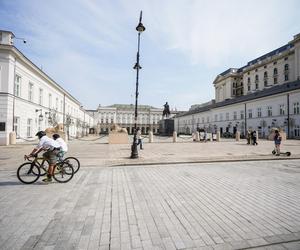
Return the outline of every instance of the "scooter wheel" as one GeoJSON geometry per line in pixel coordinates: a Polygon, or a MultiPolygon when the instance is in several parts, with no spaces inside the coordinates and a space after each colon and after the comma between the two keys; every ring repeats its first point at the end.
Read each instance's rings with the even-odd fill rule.
{"type": "Polygon", "coordinates": [[[274,151],[273,149],[272,154],[275,155],[276,153],[275,149],[274,151]]]}

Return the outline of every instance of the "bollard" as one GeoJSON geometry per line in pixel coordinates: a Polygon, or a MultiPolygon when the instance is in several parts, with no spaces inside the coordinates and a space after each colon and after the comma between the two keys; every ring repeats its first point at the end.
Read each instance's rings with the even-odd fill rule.
{"type": "Polygon", "coordinates": [[[15,131],[11,131],[13,132],[10,132],[9,137],[9,143],[12,145],[16,144],[16,135],[15,131]]]}
{"type": "Polygon", "coordinates": [[[197,130],[196,135],[196,141],[199,142],[200,140],[200,134],[197,130]]]}
{"type": "Polygon", "coordinates": [[[220,131],[217,131],[216,137],[216,141],[219,142],[220,142],[221,138],[220,131]]]}
{"type": "Polygon", "coordinates": [[[153,141],[153,133],[151,130],[148,135],[149,135],[149,143],[152,143],[153,141]]]}
{"type": "Polygon", "coordinates": [[[177,132],[175,130],[173,133],[173,141],[174,143],[177,142],[177,132]]]}
{"type": "Polygon", "coordinates": [[[236,141],[240,141],[240,132],[238,131],[237,130],[236,135],[235,137],[236,141]]]}

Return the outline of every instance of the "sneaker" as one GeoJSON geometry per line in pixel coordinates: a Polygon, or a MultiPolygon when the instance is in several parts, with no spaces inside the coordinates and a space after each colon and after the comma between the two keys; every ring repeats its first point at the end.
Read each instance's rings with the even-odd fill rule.
{"type": "Polygon", "coordinates": [[[50,177],[47,177],[41,181],[45,182],[52,182],[52,178],[50,177]]]}

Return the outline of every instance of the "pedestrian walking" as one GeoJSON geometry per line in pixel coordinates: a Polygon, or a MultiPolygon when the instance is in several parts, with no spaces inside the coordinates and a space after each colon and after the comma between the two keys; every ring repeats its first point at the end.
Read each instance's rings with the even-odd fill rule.
{"type": "Polygon", "coordinates": [[[247,144],[250,145],[251,141],[251,132],[249,128],[247,131],[247,144]]]}
{"type": "Polygon", "coordinates": [[[137,128],[137,138],[138,142],[137,145],[140,145],[140,149],[143,150],[143,146],[141,132],[140,128],[137,128]]]}
{"type": "Polygon", "coordinates": [[[280,147],[282,138],[278,130],[275,130],[275,134],[274,139],[275,146],[276,156],[279,156],[280,154],[280,147]]]}
{"type": "Polygon", "coordinates": [[[255,130],[252,132],[252,136],[250,137],[252,137],[252,141],[253,145],[258,145],[257,140],[257,134],[255,130]]]}

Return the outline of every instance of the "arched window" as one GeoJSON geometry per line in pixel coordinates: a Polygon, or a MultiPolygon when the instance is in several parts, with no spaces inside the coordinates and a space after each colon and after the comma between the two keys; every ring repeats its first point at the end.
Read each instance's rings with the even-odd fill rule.
{"type": "Polygon", "coordinates": [[[259,76],[257,74],[255,77],[256,82],[257,81],[259,80],[259,76]]]}
{"type": "Polygon", "coordinates": [[[266,70],[264,73],[264,78],[266,79],[268,76],[268,74],[266,70]]]}
{"type": "Polygon", "coordinates": [[[277,76],[278,72],[277,68],[274,68],[273,74],[275,75],[273,76],[277,76]]]}

